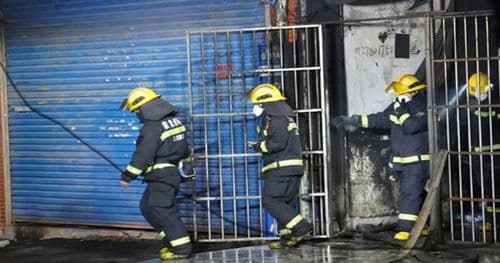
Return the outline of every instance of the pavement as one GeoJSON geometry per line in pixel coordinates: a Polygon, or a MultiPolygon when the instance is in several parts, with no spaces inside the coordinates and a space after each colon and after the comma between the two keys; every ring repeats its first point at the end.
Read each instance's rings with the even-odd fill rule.
{"type": "MultiPolygon", "coordinates": [[[[412,252],[410,256],[401,259],[399,248],[393,244],[370,240],[357,236],[348,238],[339,238],[331,240],[307,241],[303,243],[297,248],[278,250],[271,250],[262,243],[249,242],[241,243],[194,243],[194,254],[190,259],[170,261],[178,263],[183,262],[215,262],[219,263],[234,262],[288,262],[292,263],[299,262],[400,262],[479,262],[483,263],[500,262],[500,245],[440,245],[427,249],[419,249],[412,252]]],[[[0,262],[73,262],[132,262],[155,263],[162,262],[157,258],[160,244],[159,240],[113,239],[104,239],[55,239],[12,242],[7,246],[0,249],[0,262]]]]}

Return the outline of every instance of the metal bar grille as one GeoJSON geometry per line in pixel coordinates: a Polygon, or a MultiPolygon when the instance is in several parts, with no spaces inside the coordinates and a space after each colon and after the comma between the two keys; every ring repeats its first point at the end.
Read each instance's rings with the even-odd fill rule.
{"type": "Polygon", "coordinates": [[[314,226],[313,237],[330,237],[330,214],[328,196],[329,148],[327,92],[324,87],[323,70],[323,44],[321,27],[316,25],[307,26],[188,31],[186,38],[187,43],[190,102],[191,131],[199,177],[194,185],[197,203],[193,213],[195,239],[202,241],[215,241],[269,239],[276,238],[277,224],[263,208],[261,200],[260,155],[246,148],[247,142],[256,139],[256,123],[246,96],[247,92],[258,84],[268,82],[275,84],[281,88],[289,103],[296,111],[303,146],[306,171],[302,178],[300,194],[297,200],[297,209],[314,226]]]}
{"type": "Polygon", "coordinates": [[[453,241],[470,242],[496,243],[498,234],[497,219],[499,203],[498,197],[500,189],[498,177],[500,173],[500,96],[498,90],[499,80],[498,51],[492,26],[491,14],[475,12],[443,16],[429,16],[432,25],[428,30],[433,31],[427,35],[432,37],[431,75],[430,91],[434,100],[430,107],[437,116],[436,120],[432,123],[432,127],[438,130],[430,142],[449,151],[447,163],[447,182],[443,188],[445,197],[442,203],[445,217],[443,223],[449,227],[449,239],[453,241]],[[469,80],[475,74],[484,74],[484,79],[469,80]],[[483,87],[484,93],[472,91],[474,86],[483,87]]]}

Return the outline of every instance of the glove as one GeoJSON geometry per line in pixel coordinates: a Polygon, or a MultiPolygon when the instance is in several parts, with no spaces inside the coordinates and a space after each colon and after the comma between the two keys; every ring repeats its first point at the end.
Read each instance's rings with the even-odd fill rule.
{"type": "Polygon", "coordinates": [[[120,181],[120,186],[123,188],[125,188],[129,187],[129,182],[121,180],[120,181]]]}
{"type": "Polygon", "coordinates": [[[127,182],[129,182],[135,179],[137,176],[133,174],[126,170],[127,171],[122,172],[121,176],[121,180],[127,182]]]}
{"type": "Polygon", "coordinates": [[[254,151],[259,152],[259,146],[258,142],[254,141],[248,141],[247,143],[247,147],[252,148],[254,151]]]}
{"type": "Polygon", "coordinates": [[[190,182],[195,180],[196,178],[196,171],[194,166],[193,161],[189,160],[182,160],[179,162],[178,169],[178,170],[181,176],[182,177],[181,182],[190,182]]]}
{"type": "Polygon", "coordinates": [[[345,129],[350,132],[352,132],[359,128],[361,123],[361,116],[359,115],[353,115],[349,117],[345,116],[339,116],[332,119],[331,125],[337,128],[343,127],[345,129]]]}

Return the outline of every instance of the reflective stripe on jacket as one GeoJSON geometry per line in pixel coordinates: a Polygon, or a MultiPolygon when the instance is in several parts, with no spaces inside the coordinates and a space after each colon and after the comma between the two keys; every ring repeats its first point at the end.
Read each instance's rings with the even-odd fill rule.
{"type": "Polygon", "coordinates": [[[278,176],[301,175],[303,174],[303,163],[300,138],[298,128],[293,118],[284,116],[264,116],[264,124],[258,128],[259,136],[258,149],[262,154],[263,161],[264,163],[261,171],[263,176],[278,176]]]}
{"type": "Polygon", "coordinates": [[[176,167],[179,161],[189,156],[189,151],[185,136],[185,126],[176,117],[167,117],[161,121],[155,122],[146,122],[142,129],[136,144],[136,150],[130,163],[126,170],[130,171],[129,167],[133,167],[136,175],[144,175],[146,181],[164,181],[164,176],[171,176],[177,174],[177,169],[172,169],[176,167]],[[171,169],[171,171],[155,172],[155,170],[171,169]]]}
{"type": "Polygon", "coordinates": [[[395,101],[387,107],[384,111],[367,115],[361,115],[361,127],[366,128],[386,129],[390,130],[392,152],[393,156],[392,163],[405,164],[423,161],[429,161],[429,156],[428,133],[426,99],[425,92],[419,92],[409,103],[400,103],[395,101]]]}

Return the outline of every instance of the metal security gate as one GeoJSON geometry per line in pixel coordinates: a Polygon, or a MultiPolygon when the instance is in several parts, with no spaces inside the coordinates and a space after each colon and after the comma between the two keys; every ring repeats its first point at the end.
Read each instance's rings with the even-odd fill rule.
{"type": "Polygon", "coordinates": [[[187,31],[189,85],[190,89],[191,133],[194,146],[198,172],[198,177],[195,184],[194,235],[196,240],[205,241],[268,239],[276,238],[277,224],[266,212],[261,203],[260,155],[247,147],[247,142],[257,139],[255,119],[251,111],[252,107],[246,97],[247,92],[257,84],[269,82],[281,87],[289,103],[296,111],[304,151],[305,169],[297,208],[314,227],[313,233],[314,237],[329,237],[331,216],[328,197],[329,151],[327,91],[324,86],[323,75],[322,27],[315,25],[288,27],[258,28],[230,30],[187,31]]]}
{"type": "Polygon", "coordinates": [[[432,15],[428,17],[429,46],[434,47],[429,49],[428,64],[428,82],[431,89],[431,106],[436,118],[431,122],[434,135],[431,139],[431,146],[447,149],[449,153],[447,164],[447,177],[442,188],[443,223],[449,230],[449,241],[497,242],[500,205],[499,193],[500,189],[500,109],[498,51],[495,43],[494,27],[491,13],[483,12],[432,15]],[[486,87],[491,85],[486,98],[478,99],[470,89],[475,86],[486,87]],[[469,78],[475,74],[483,74],[484,84],[481,77],[468,83],[469,78]]]}

